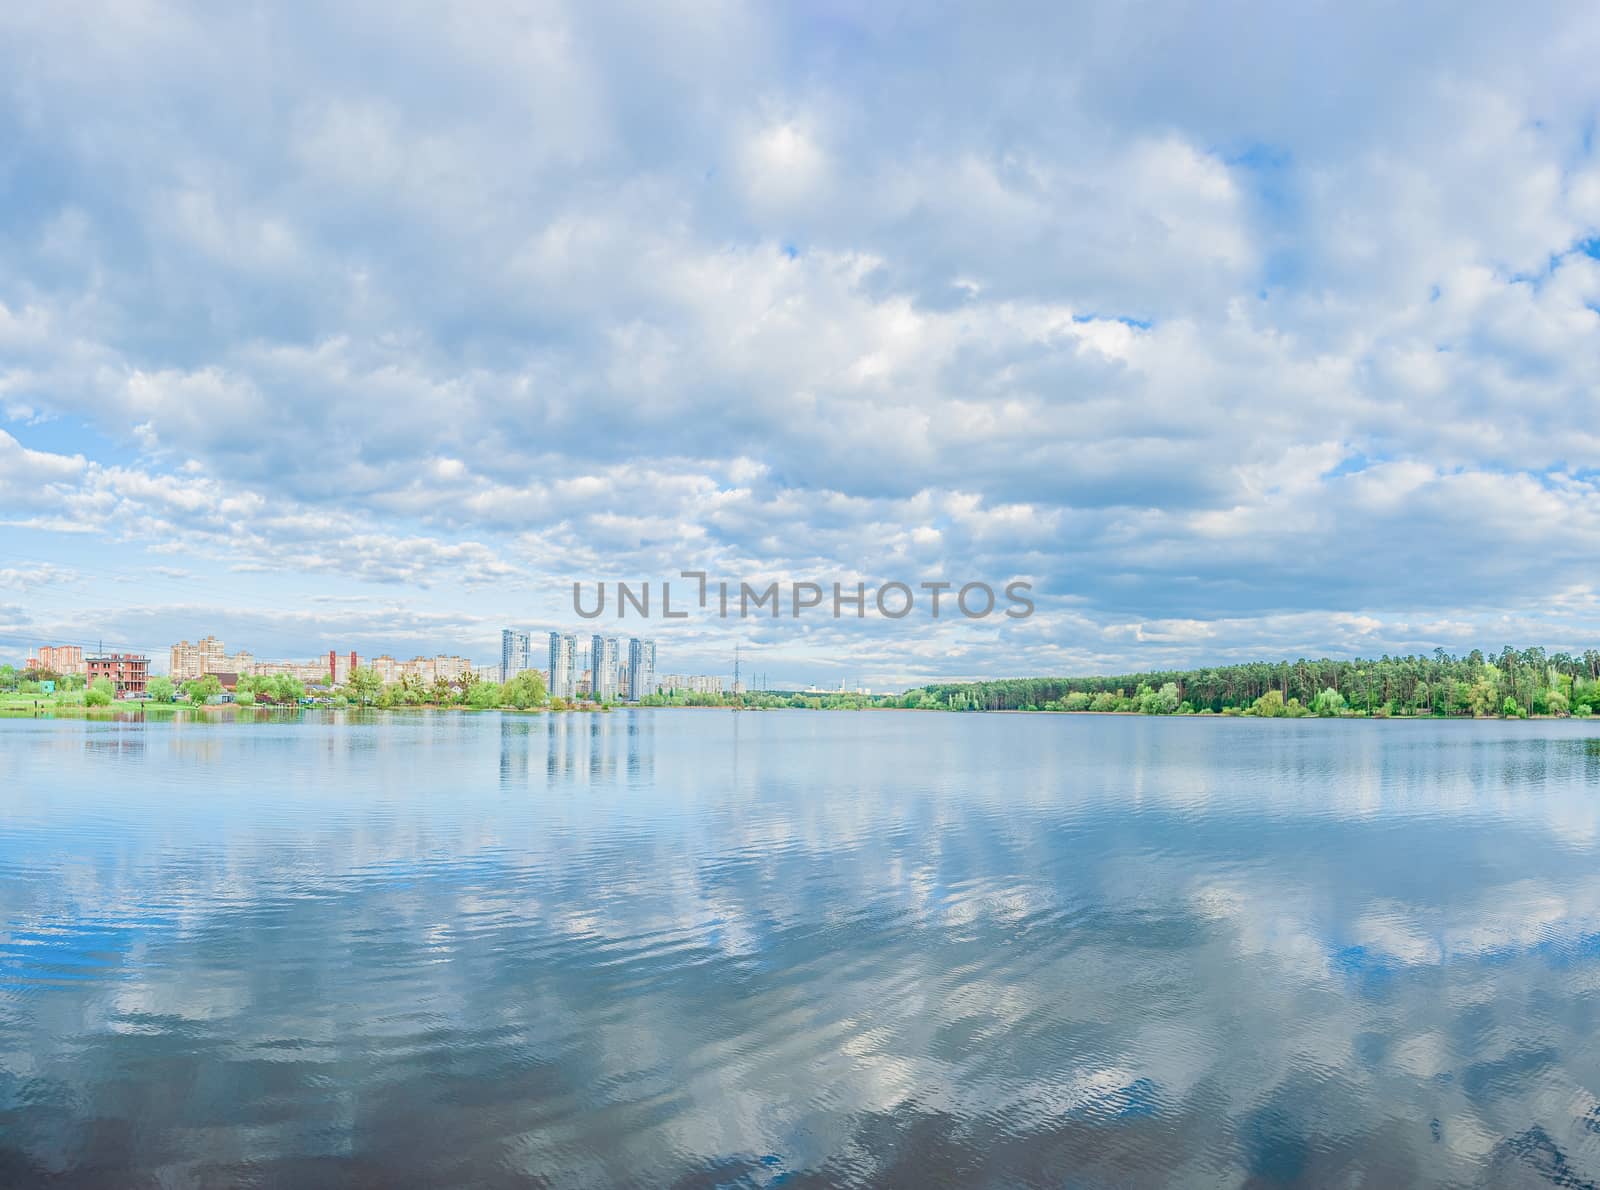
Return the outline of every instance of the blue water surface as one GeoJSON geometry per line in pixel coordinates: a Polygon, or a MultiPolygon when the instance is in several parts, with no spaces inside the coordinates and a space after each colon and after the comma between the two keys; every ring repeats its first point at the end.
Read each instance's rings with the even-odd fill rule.
{"type": "Polygon", "coordinates": [[[605,714],[319,713],[138,721],[0,719],[0,1186],[1382,1186],[1593,1186],[1600,1177],[1600,737],[1584,722],[1287,721],[894,712],[646,710],[605,714]]]}

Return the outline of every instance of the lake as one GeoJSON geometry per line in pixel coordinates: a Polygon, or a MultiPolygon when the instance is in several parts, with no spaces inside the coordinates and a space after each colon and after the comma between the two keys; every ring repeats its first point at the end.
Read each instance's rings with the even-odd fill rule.
{"type": "Polygon", "coordinates": [[[1600,1171],[1600,727],[1574,722],[1365,722],[863,712],[654,711],[556,715],[311,713],[249,721],[0,720],[0,1185],[127,1186],[1374,1186],[1594,1186],[1600,1171]]]}

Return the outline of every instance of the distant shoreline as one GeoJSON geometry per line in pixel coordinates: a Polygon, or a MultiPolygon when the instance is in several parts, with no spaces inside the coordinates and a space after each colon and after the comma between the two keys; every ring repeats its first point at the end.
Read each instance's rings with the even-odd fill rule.
{"type": "Polygon", "coordinates": [[[474,707],[455,704],[420,703],[395,706],[290,706],[224,703],[197,705],[184,702],[162,703],[134,699],[100,706],[40,700],[29,702],[0,700],[0,719],[40,719],[45,718],[123,720],[154,715],[161,718],[183,716],[216,718],[259,717],[316,712],[372,714],[416,713],[477,714],[496,712],[513,716],[580,714],[608,714],[618,711],[704,711],[749,712],[788,711],[811,712],[825,710],[844,713],[893,711],[950,715],[995,715],[1052,718],[1056,717],[1204,721],[1241,720],[1414,723],[1419,722],[1600,721],[1600,716],[1527,714],[1517,715],[1425,715],[1344,713],[1339,715],[1262,715],[1205,711],[1187,713],[1153,714],[1132,710],[1033,710],[1013,708],[954,710],[944,707],[908,707],[879,704],[839,707],[772,705],[749,706],[692,704],[644,705],[631,703],[528,707],[474,707]]]}

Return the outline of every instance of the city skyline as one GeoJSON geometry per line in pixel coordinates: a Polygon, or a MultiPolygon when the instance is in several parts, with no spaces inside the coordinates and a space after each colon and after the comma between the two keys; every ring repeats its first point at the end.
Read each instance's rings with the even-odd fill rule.
{"type": "MultiPolygon", "coordinates": [[[[552,670],[532,664],[532,632],[505,627],[501,632],[501,659],[498,666],[457,655],[421,654],[402,660],[385,653],[369,656],[331,649],[303,661],[262,657],[245,648],[229,653],[226,642],[212,634],[178,641],[163,649],[108,649],[101,642],[89,647],[62,643],[28,642],[20,657],[8,657],[7,641],[0,640],[0,664],[11,664],[19,670],[38,668],[63,673],[84,674],[86,655],[134,655],[149,661],[149,673],[184,681],[211,673],[266,675],[282,673],[310,682],[331,674],[338,683],[348,680],[350,671],[358,666],[374,669],[385,682],[394,682],[407,673],[430,680],[440,674],[453,680],[469,669],[481,678],[504,681],[527,669],[538,673],[549,682],[552,670]]],[[[622,646],[639,643],[637,638],[552,632],[547,637],[571,641],[572,689],[585,684],[585,691],[609,700],[631,689],[635,665],[622,646]],[[598,645],[603,659],[597,680],[593,660],[598,645]],[[587,650],[576,648],[580,638],[590,641],[587,650]]],[[[671,679],[664,690],[706,693],[734,689],[738,683],[728,675],[680,673],[660,676],[671,679]]],[[[655,641],[646,639],[649,674],[655,673],[655,641]]],[[[785,688],[823,688],[796,684],[785,688]]]]}

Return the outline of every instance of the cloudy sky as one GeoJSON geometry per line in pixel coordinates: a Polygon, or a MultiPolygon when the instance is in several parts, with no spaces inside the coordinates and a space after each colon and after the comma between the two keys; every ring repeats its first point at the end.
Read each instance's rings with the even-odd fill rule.
{"type": "Polygon", "coordinates": [[[573,627],[572,580],[656,580],[696,567],[734,579],[1032,581],[1039,611],[1031,620],[656,624],[663,671],[726,672],[735,641],[769,679],[903,684],[935,676],[1090,671],[1245,658],[1594,643],[1600,636],[1600,146],[1600,20],[1588,5],[1305,5],[564,4],[460,6],[77,4],[0,7],[0,657],[47,639],[158,649],[209,632],[265,656],[309,656],[330,647],[497,658],[500,626],[573,627]]]}

